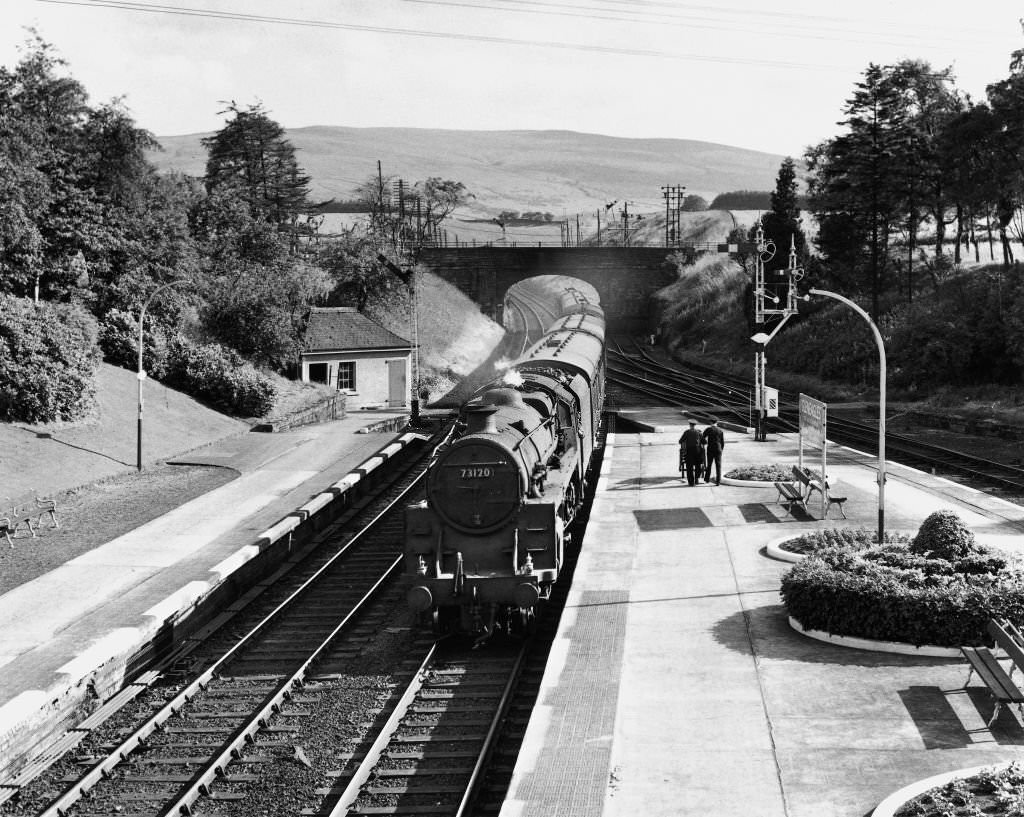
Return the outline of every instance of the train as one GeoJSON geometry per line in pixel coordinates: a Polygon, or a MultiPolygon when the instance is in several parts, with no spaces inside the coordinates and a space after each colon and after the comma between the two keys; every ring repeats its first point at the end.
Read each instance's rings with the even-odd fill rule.
{"type": "MultiPolygon", "coordinates": [[[[595,291],[586,283],[562,276],[545,276],[541,286],[523,288],[522,295],[536,301],[538,291],[543,292],[553,319],[538,339],[499,376],[475,392],[460,410],[456,433],[434,453],[427,470],[425,499],[405,509],[403,574],[407,584],[406,599],[411,610],[430,623],[436,633],[472,634],[482,641],[498,631],[527,634],[535,627],[538,608],[549,595],[562,570],[570,536],[568,529],[581,507],[599,439],[605,396],[605,318],[595,291]]],[[[513,287],[506,299],[517,297],[513,287]]]]}

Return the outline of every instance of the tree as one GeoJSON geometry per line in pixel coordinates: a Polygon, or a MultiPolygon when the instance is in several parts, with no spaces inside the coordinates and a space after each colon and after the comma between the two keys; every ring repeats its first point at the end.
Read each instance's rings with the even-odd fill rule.
{"type": "Polygon", "coordinates": [[[1021,56],[1023,52],[1017,51],[1011,63],[1011,73],[1008,78],[988,86],[986,91],[992,116],[991,148],[998,178],[998,189],[995,202],[995,210],[1003,251],[1004,264],[1009,264],[1013,257],[1007,230],[1015,212],[1024,200],[1024,67],[1021,56]]]}
{"type": "Polygon", "coordinates": [[[909,128],[899,91],[888,70],[870,63],[844,110],[847,132],[808,150],[806,160],[810,171],[809,198],[820,224],[818,246],[831,272],[838,278],[870,293],[873,317],[878,318],[879,297],[888,284],[888,250],[893,233],[902,219],[903,200],[901,183],[903,164],[899,146],[906,144],[909,128]]]}
{"type": "Polygon", "coordinates": [[[786,157],[780,166],[775,189],[771,195],[771,210],[762,217],[761,222],[765,238],[772,240],[776,248],[775,256],[764,264],[766,272],[787,268],[791,243],[795,245],[797,257],[802,258],[805,253],[806,238],[800,223],[800,208],[798,204],[798,188],[794,160],[790,157],[786,157]]]}
{"type": "Polygon", "coordinates": [[[232,117],[222,129],[212,136],[201,140],[208,153],[205,180],[208,192],[227,186],[243,198],[253,213],[276,225],[290,224],[299,213],[307,209],[310,177],[299,167],[295,157],[295,149],[284,136],[284,129],[270,118],[259,103],[242,110],[232,101],[224,112],[232,117]]]}
{"type": "Polygon", "coordinates": [[[434,177],[414,183],[411,187],[398,177],[378,175],[370,178],[356,189],[356,195],[365,202],[371,215],[369,233],[378,250],[383,250],[386,245],[399,255],[415,256],[421,247],[439,242],[441,225],[457,207],[466,203],[472,196],[461,182],[434,177]]]}
{"type": "Polygon", "coordinates": [[[325,244],[318,256],[317,263],[327,271],[333,281],[333,289],[329,298],[330,303],[336,305],[353,305],[362,313],[371,300],[403,283],[393,272],[398,265],[393,258],[387,256],[371,232],[362,232],[355,228],[351,228],[341,236],[325,244]]]}
{"type": "Polygon", "coordinates": [[[97,210],[92,193],[81,185],[83,158],[80,129],[88,113],[86,92],[79,82],[62,74],[66,64],[32,29],[21,60],[13,70],[0,67],[0,180],[2,225],[0,229],[0,291],[30,296],[40,282],[59,296],[66,293],[65,281],[60,274],[70,256],[80,248],[80,229],[83,222],[93,219],[97,210]]]}
{"type": "Polygon", "coordinates": [[[682,211],[687,212],[706,211],[709,207],[708,202],[701,196],[693,194],[687,194],[683,199],[681,207],[682,211]]]}

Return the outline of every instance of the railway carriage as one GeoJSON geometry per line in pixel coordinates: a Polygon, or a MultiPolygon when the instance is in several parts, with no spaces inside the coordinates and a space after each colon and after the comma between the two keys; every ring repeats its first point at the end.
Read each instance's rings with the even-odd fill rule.
{"type": "Polygon", "coordinates": [[[407,509],[404,553],[408,603],[413,610],[429,617],[438,631],[460,631],[486,637],[497,628],[512,630],[529,629],[540,600],[547,598],[563,566],[567,530],[581,505],[600,425],[604,399],[604,320],[600,305],[567,291],[567,287],[554,295],[556,312],[572,311],[555,319],[543,336],[498,379],[478,391],[462,409],[463,433],[436,453],[428,471],[426,500],[407,509]]]}

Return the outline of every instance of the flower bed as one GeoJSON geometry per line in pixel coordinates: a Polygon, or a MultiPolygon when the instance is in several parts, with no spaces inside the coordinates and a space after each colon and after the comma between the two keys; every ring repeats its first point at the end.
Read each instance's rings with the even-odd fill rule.
{"type": "Polygon", "coordinates": [[[956,778],[944,784],[930,789],[910,799],[895,811],[895,817],[1019,817],[1024,814],[1024,765],[1014,762],[1002,767],[987,767],[968,777],[956,778]]]}
{"type": "Polygon", "coordinates": [[[791,467],[787,467],[780,464],[773,464],[769,465],[746,466],[729,471],[723,476],[740,481],[763,482],[773,483],[779,481],[789,481],[792,477],[791,467]]]}
{"type": "MultiPolygon", "coordinates": [[[[863,550],[877,544],[877,532],[864,529],[849,529],[835,528],[809,532],[797,537],[782,542],[778,545],[780,549],[800,555],[808,555],[831,548],[840,547],[855,550],[863,550]]],[[[903,533],[886,532],[884,538],[885,543],[908,544],[911,537],[903,533]]]]}
{"type": "Polygon", "coordinates": [[[973,537],[956,515],[945,510],[931,515],[911,542],[873,543],[869,534],[853,532],[848,542],[843,535],[819,532],[820,537],[833,536],[837,542],[813,551],[783,576],[781,594],[790,616],[806,629],[857,638],[949,647],[989,643],[986,628],[989,618],[1007,618],[1015,623],[1024,622],[1024,573],[1017,561],[976,544],[973,537]]]}

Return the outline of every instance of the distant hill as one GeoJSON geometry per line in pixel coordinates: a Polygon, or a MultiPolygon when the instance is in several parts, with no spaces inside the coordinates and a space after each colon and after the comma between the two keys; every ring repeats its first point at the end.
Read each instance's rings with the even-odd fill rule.
{"type": "MultiPolygon", "coordinates": [[[[591,213],[611,202],[629,202],[630,212],[656,212],[664,207],[661,186],[681,184],[709,201],[725,190],[773,190],[782,156],[699,141],[678,139],[631,139],[564,131],[467,131],[399,128],[362,128],[317,126],[288,130],[287,136],[296,148],[299,163],[311,176],[314,199],[350,199],[353,188],[377,174],[377,161],[381,160],[383,173],[414,181],[433,175],[462,181],[475,198],[462,215],[492,217],[503,211],[551,211],[557,219],[591,213]]],[[[164,151],[150,156],[158,168],[202,176],[207,156],[199,141],[207,134],[158,137],[164,151]]]]}

